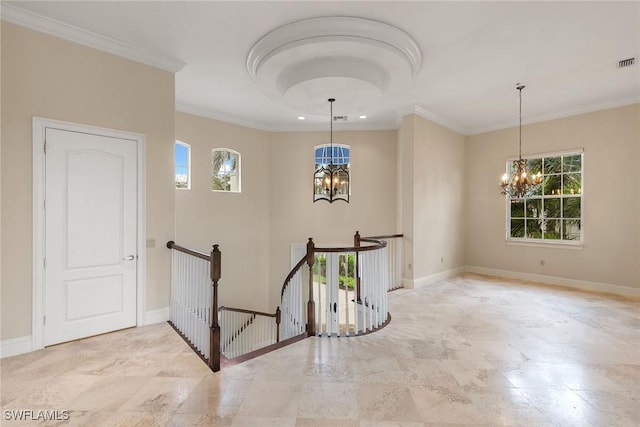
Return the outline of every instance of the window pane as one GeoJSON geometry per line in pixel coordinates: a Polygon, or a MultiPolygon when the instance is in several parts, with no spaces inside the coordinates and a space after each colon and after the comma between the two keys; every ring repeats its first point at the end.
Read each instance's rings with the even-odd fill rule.
{"type": "Polygon", "coordinates": [[[561,175],[563,176],[563,194],[581,194],[581,173],[572,173],[568,174],[561,175]]]}
{"type": "Polygon", "coordinates": [[[548,175],[549,174],[560,173],[561,171],[562,157],[547,157],[549,158],[544,158],[544,168],[543,173],[548,175]]]}
{"type": "Polygon", "coordinates": [[[560,218],[560,199],[555,198],[551,199],[544,199],[544,218],[560,218]]]}
{"type": "Polygon", "coordinates": [[[581,219],[581,197],[566,197],[562,199],[563,207],[563,218],[570,219],[581,219]]]}
{"type": "Polygon", "coordinates": [[[561,194],[561,175],[553,175],[549,176],[545,176],[543,180],[543,195],[557,195],[561,194]]]}
{"type": "MultiPolygon", "coordinates": [[[[542,173],[542,183],[534,188],[526,198],[513,200],[507,198],[509,211],[510,233],[512,238],[539,239],[554,241],[564,240],[583,241],[581,225],[583,153],[567,153],[554,156],[533,158],[526,159],[530,175],[542,173]]],[[[508,171],[513,172],[513,162],[509,161],[505,164],[508,171]]]]}
{"type": "Polygon", "coordinates": [[[219,191],[240,192],[240,157],[239,153],[225,149],[214,149],[212,152],[212,176],[211,187],[212,191],[219,191]]]}
{"type": "Polygon", "coordinates": [[[581,236],[581,220],[563,220],[563,239],[568,240],[580,240],[581,236]]]}
{"type": "Polygon", "coordinates": [[[175,187],[178,188],[187,189],[190,187],[189,178],[189,151],[190,147],[186,144],[177,142],[174,145],[175,187]]]}
{"type": "Polygon", "coordinates": [[[544,239],[560,239],[561,237],[560,228],[561,224],[560,220],[545,220],[543,224],[544,234],[544,239]]]}
{"type": "Polygon", "coordinates": [[[314,151],[315,163],[315,167],[318,168],[322,165],[329,165],[331,162],[335,165],[348,165],[350,162],[350,150],[349,146],[333,145],[333,151],[328,143],[327,145],[317,146],[314,151]]]}
{"type": "Polygon", "coordinates": [[[512,219],[511,221],[511,225],[510,236],[513,237],[520,237],[520,238],[524,237],[525,220],[523,219],[512,219]]]}
{"type": "Polygon", "coordinates": [[[539,220],[534,220],[528,219],[530,220],[526,220],[526,225],[527,227],[526,232],[527,238],[533,238],[538,239],[542,238],[541,223],[543,222],[539,220]]]}
{"type": "Polygon", "coordinates": [[[539,172],[542,172],[542,160],[543,159],[540,158],[536,159],[532,159],[528,160],[528,167],[531,174],[535,174],[539,172]]]}
{"type": "Polygon", "coordinates": [[[511,217],[514,218],[522,218],[525,216],[524,213],[524,200],[522,199],[512,199],[511,202],[511,217]]]}
{"type": "Polygon", "coordinates": [[[576,172],[581,170],[581,165],[582,155],[578,154],[576,155],[563,156],[563,172],[576,172]]]}
{"type": "Polygon", "coordinates": [[[542,199],[526,199],[526,216],[529,218],[538,218],[542,216],[542,199]]]}

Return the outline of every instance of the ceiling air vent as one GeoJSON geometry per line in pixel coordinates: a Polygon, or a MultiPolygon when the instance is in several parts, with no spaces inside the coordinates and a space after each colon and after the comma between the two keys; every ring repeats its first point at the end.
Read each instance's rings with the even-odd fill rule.
{"type": "Polygon", "coordinates": [[[622,68],[631,66],[635,64],[636,62],[636,57],[633,57],[625,59],[619,61],[618,64],[618,68],[622,68]]]}
{"type": "Polygon", "coordinates": [[[343,115],[339,115],[341,116],[333,116],[333,121],[336,122],[346,122],[348,117],[349,116],[343,115]]]}

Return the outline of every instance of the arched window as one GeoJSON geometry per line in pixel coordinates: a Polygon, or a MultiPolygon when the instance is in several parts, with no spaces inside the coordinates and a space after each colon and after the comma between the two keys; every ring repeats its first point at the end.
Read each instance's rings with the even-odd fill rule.
{"type": "Polygon", "coordinates": [[[315,147],[315,169],[316,169],[322,166],[328,166],[333,158],[333,165],[340,166],[348,170],[350,165],[350,146],[341,144],[333,144],[333,154],[331,150],[331,144],[323,144],[315,147]]]}
{"type": "Polygon", "coordinates": [[[190,189],[191,180],[190,175],[191,166],[190,163],[190,145],[176,139],[174,150],[174,158],[175,180],[175,188],[180,189],[190,189]]]}
{"type": "Polygon", "coordinates": [[[212,149],[212,191],[231,192],[241,192],[241,156],[239,152],[225,148],[212,149]]]}

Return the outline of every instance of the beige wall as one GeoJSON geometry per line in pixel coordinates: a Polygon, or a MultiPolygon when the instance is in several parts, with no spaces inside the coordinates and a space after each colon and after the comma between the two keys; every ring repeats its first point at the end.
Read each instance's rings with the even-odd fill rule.
{"type": "Polygon", "coordinates": [[[328,142],[328,132],[284,132],[271,134],[271,189],[270,230],[271,284],[271,305],[279,304],[279,293],[284,279],[290,268],[290,244],[295,243],[305,244],[309,236],[313,237],[316,244],[352,244],[355,231],[359,230],[362,236],[377,234],[390,234],[396,232],[396,131],[334,132],[334,143],[351,145],[351,195],[349,204],[340,201],[330,204],[323,201],[313,202],[312,191],[314,161],[313,156],[314,146],[328,142]]]}
{"type": "Polygon", "coordinates": [[[414,145],[413,212],[414,243],[413,241],[414,276],[416,280],[435,274],[464,266],[465,219],[466,215],[464,208],[465,140],[464,136],[424,118],[417,116],[415,122],[414,145]]]}
{"type": "Polygon", "coordinates": [[[192,146],[192,190],[176,190],[176,243],[207,252],[212,243],[219,243],[223,252],[223,268],[220,289],[220,303],[227,306],[270,311],[280,304],[281,284],[290,270],[290,244],[306,243],[308,237],[313,237],[317,244],[351,244],[356,229],[363,235],[396,233],[396,131],[360,132],[334,132],[334,142],[351,145],[352,196],[350,203],[338,202],[331,204],[312,201],[313,147],[327,142],[328,132],[265,132],[182,113],[176,113],[176,138],[192,146]],[[211,149],[219,147],[232,148],[242,154],[242,194],[212,193],[209,188],[211,149]],[[381,170],[385,173],[382,179],[378,176],[381,170]]]}
{"type": "Polygon", "coordinates": [[[640,181],[635,173],[640,157],[640,104],[523,126],[523,155],[584,148],[584,191],[583,208],[584,246],[582,250],[507,245],[505,239],[505,199],[499,193],[498,180],[505,167],[506,158],[517,154],[518,134],[517,127],[468,137],[467,147],[468,227],[466,246],[466,264],[473,266],[536,274],[636,288],[640,287],[640,181]],[[545,266],[540,266],[540,260],[545,260],[545,266]]]}
{"type": "Polygon", "coordinates": [[[414,277],[413,262],[413,237],[414,239],[413,218],[414,213],[413,209],[414,193],[413,194],[414,152],[415,114],[403,117],[398,133],[398,155],[397,159],[398,169],[398,188],[399,208],[400,212],[398,217],[399,223],[398,229],[402,231],[403,235],[403,253],[404,261],[402,278],[406,280],[407,285],[412,285],[414,277]]]}
{"type": "Polygon", "coordinates": [[[464,196],[465,137],[420,116],[412,115],[404,118],[400,129],[401,162],[403,170],[402,187],[403,230],[407,244],[407,255],[406,264],[412,263],[411,271],[405,264],[405,277],[408,281],[407,285],[417,285],[434,275],[464,266],[464,250],[466,219],[464,196]]]}
{"type": "MultiPolygon", "coordinates": [[[[32,280],[32,120],[35,116],[146,134],[146,178],[147,236],[160,243],[173,238],[174,216],[173,163],[174,120],[174,78],[173,74],[4,22],[1,29],[2,145],[2,274],[1,340],[31,335],[32,280]]],[[[147,250],[147,310],[167,307],[169,303],[170,253],[159,244],[147,250]]]]}
{"type": "Polygon", "coordinates": [[[269,208],[270,174],[268,133],[218,121],[182,113],[176,113],[176,139],[191,145],[192,184],[190,190],[176,189],[176,243],[208,253],[212,244],[219,244],[223,255],[223,265],[219,291],[221,305],[269,312],[276,307],[268,305],[269,273],[269,208]],[[211,192],[211,151],[215,148],[229,148],[241,153],[241,193],[211,192]]]}

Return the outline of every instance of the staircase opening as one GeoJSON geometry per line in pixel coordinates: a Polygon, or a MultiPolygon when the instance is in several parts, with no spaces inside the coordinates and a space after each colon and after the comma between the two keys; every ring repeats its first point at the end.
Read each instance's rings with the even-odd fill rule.
{"type": "Polygon", "coordinates": [[[261,312],[217,305],[222,257],[217,244],[209,255],[168,242],[167,247],[172,250],[172,275],[170,324],[205,361],[214,372],[224,365],[238,363],[311,336],[356,336],[373,332],[387,325],[391,318],[387,310],[387,292],[401,286],[402,250],[402,234],[382,236],[362,237],[356,231],[352,246],[316,246],[312,238],[298,250],[299,259],[282,283],[280,304],[273,313],[261,312]]]}

